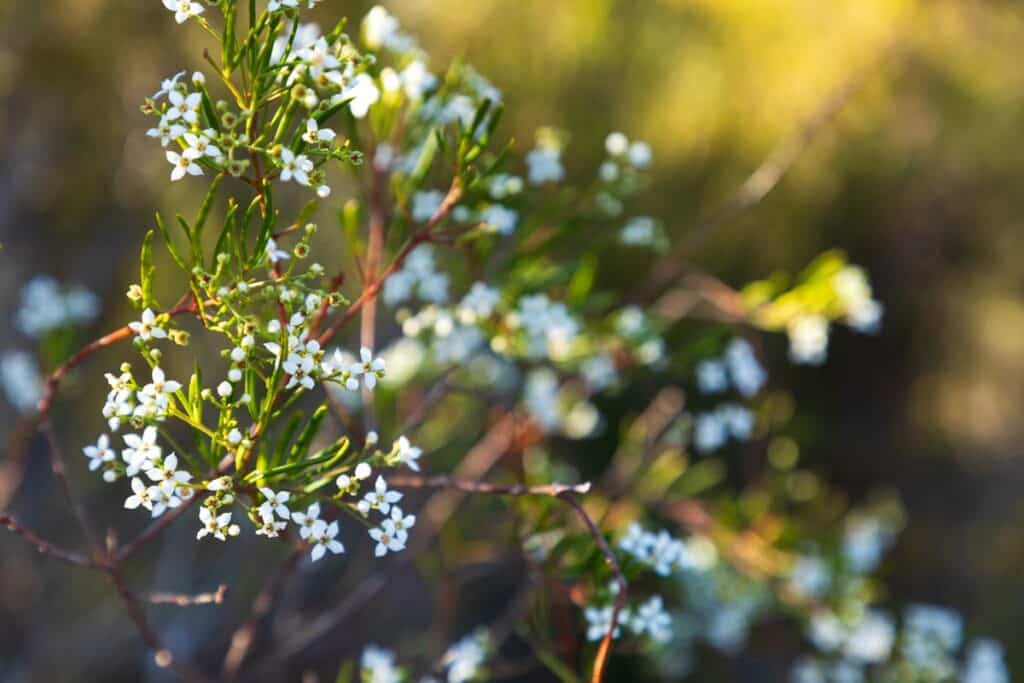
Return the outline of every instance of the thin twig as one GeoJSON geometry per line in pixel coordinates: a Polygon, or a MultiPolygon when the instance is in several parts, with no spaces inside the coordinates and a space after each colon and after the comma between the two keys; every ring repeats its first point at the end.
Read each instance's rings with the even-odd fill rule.
{"type": "Polygon", "coordinates": [[[903,40],[890,45],[867,67],[855,73],[824,99],[816,110],[787,138],[770,153],[737,190],[710,216],[691,230],[672,253],[661,258],[650,270],[650,274],[638,290],[635,299],[650,300],[687,271],[687,256],[720,226],[737,218],[761,202],[780,182],[800,158],[845,108],[857,93],[861,91],[875,73],[904,51],[903,40]]]}
{"type": "Polygon", "coordinates": [[[227,584],[221,584],[215,592],[192,594],[160,593],[152,593],[146,597],[146,601],[152,604],[169,604],[183,607],[190,606],[213,604],[222,604],[225,598],[228,588],[227,584]]]}
{"type": "Polygon", "coordinates": [[[22,537],[41,554],[46,555],[70,564],[90,568],[96,568],[95,562],[81,554],[61,548],[42,538],[35,532],[19,523],[14,517],[6,514],[0,514],[0,525],[5,526],[14,533],[22,537]]]}
{"type": "Polygon", "coordinates": [[[463,480],[444,475],[431,476],[400,475],[389,478],[389,485],[408,488],[448,488],[470,493],[516,496],[550,496],[557,497],[568,493],[587,494],[592,487],[589,482],[573,485],[555,483],[535,486],[524,486],[520,485],[502,486],[484,482],[463,480]]]}
{"type": "Polygon", "coordinates": [[[229,681],[234,679],[248,654],[255,637],[256,630],[264,618],[269,613],[288,578],[295,569],[305,550],[305,545],[299,544],[287,558],[278,571],[269,578],[255,599],[249,618],[236,630],[232,637],[222,665],[222,677],[229,681]]]}

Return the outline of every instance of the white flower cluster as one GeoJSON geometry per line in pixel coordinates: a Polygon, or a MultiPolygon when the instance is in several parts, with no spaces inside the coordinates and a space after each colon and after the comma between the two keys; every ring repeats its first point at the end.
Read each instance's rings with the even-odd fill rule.
{"type": "Polygon", "coordinates": [[[535,294],[520,298],[517,312],[505,317],[510,327],[522,329],[526,333],[527,356],[535,359],[547,356],[555,360],[563,359],[568,356],[573,342],[580,330],[579,324],[573,317],[564,303],[551,301],[546,294],[535,294]]]}
{"type": "Polygon", "coordinates": [[[125,364],[118,375],[107,372],[105,376],[110,389],[102,409],[102,414],[106,420],[111,431],[118,431],[124,421],[134,419],[140,421],[163,421],[172,409],[172,401],[176,392],[180,391],[182,386],[179,382],[167,379],[165,372],[158,366],[154,366],[151,371],[151,382],[140,386],[135,379],[129,366],[125,364]]]}
{"type": "Polygon", "coordinates": [[[696,415],[694,419],[694,446],[700,453],[708,453],[719,449],[725,445],[731,437],[741,442],[749,439],[753,431],[755,420],[752,412],[738,403],[726,403],[719,406],[712,411],[696,415]]]}
{"type": "Polygon", "coordinates": [[[392,274],[384,283],[382,298],[387,304],[393,306],[408,300],[415,294],[425,302],[442,303],[448,300],[449,275],[436,271],[432,247],[423,245],[410,252],[401,270],[392,274]]]}
{"type": "Polygon", "coordinates": [[[757,358],[750,343],[742,338],[736,338],[730,341],[720,359],[706,359],[698,363],[696,371],[698,386],[701,392],[708,394],[719,394],[728,390],[731,382],[733,387],[743,396],[749,398],[755,396],[763,387],[767,380],[767,375],[757,358]]]}
{"type": "MultiPolygon", "coordinates": [[[[446,670],[445,682],[450,683],[465,683],[481,679],[485,672],[484,665],[492,650],[491,637],[486,630],[480,628],[471,632],[448,648],[440,660],[439,668],[446,670]]],[[[409,679],[405,671],[397,665],[397,658],[394,652],[375,645],[368,645],[363,651],[360,661],[360,680],[364,683],[403,683],[409,679]]],[[[428,676],[419,679],[419,683],[438,683],[438,679],[428,676]]]]}
{"type": "MultiPolygon", "coordinates": [[[[665,608],[661,595],[655,595],[633,609],[626,608],[622,612],[612,638],[620,638],[622,626],[638,637],[649,636],[654,643],[665,644],[672,638],[673,632],[672,618],[665,608]]],[[[587,640],[596,641],[603,639],[609,631],[614,611],[613,605],[599,607],[586,607],[583,612],[587,625],[587,640]]]]}
{"type": "Polygon", "coordinates": [[[637,523],[632,523],[618,543],[619,549],[638,562],[650,568],[659,576],[666,577],[678,570],[692,567],[697,561],[693,556],[687,543],[673,536],[666,530],[651,533],[637,523]]]}
{"type": "MultiPolygon", "coordinates": [[[[861,268],[854,266],[845,266],[832,277],[830,283],[846,324],[858,332],[869,334],[877,332],[880,328],[884,307],[875,300],[866,274],[861,268]]],[[[830,326],[829,319],[821,314],[814,313],[794,317],[787,326],[791,361],[799,364],[820,365],[826,360],[830,326]]]]}
{"type": "Polygon", "coordinates": [[[92,292],[80,286],[62,288],[56,280],[46,275],[39,275],[32,278],[24,287],[21,293],[21,303],[16,315],[16,325],[21,332],[33,338],[40,338],[52,330],[69,326],[87,324],[93,321],[100,312],[100,299],[92,292]]]}

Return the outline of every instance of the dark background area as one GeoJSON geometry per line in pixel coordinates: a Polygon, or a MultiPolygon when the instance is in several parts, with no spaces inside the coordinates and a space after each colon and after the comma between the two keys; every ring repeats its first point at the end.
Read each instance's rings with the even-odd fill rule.
{"type": "MultiPolygon", "coordinates": [[[[633,209],[662,218],[673,236],[686,236],[839,86],[864,69],[873,71],[866,85],[815,142],[771,195],[738,219],[719,226],[691,260],[736,286],[779,269],[795,271],[826,247],[840,247],[869,271],[886,311],[884,330],[874,338],[835,331],[824,368],[790,367],[781,337],[765,344],[774,384],[790,388],[799,408],[793,431],[803,461],[855,501],[880,486],[898,490],[907,506],[909,523],[884,570],[894,600],[943,603],[963,612],[970,630],[1004,641],[1012,671],[1024,671],[1024,637],[1016,626],[1024,604],[1020,567],[1024,566],[1020,403],[1024,393],[1024,233],[1021,229],[1024,103],[1024,8],[1010,2],[914,2],[893,0],[561,0],[557,3],[528,0],[409,0],[387,4],[432,54],[434,69],[462,54],[506,94],[505,130],[525,151],[540,124],[569,130],[569,175],[588,173],[601,158],[603,139],[613,129],[652,143],[656,160],[653,185],[633,209]],[[879,66],[874,63],[895,42],[902,56],[879,66]]],[[[194,187],[166,183],[166,162],[147,138],[138,105],[169,73],[199,66],[203,33],[176,26],[158,2],[111,0],[10,0],[0,5],[0,315],[10,322],[21,284],[40,271],[90,287],[108,302],[89,336],[122,324],[130,310],[121,293],[136,277],[138,248],[153,211],[196,201],[194,187]]],[[[100,579],[48,565],[5,537],[0,555],[0,679],[26,656],[39,667],[112,668],[96,658],[133,658],[132,639],[116,604],[95,597],[107,589],[100,579]],[[97,651],[98,631],[110,639],[97,651]]],[[[258,574],[241,544],[215,557],[209,548],[196,549],[196,558],[167,557],[149,578],[187,582],[183,572],[258,574]]],[[[45,470],[38,457],[15,504],[56,534],[69,533],[60,514],[49,515],[45,470]]],[[[94,400],[61,405],[60,429],[72,444],[95,432],[94,400]]],[[[171,634],[180,622],[182,644],[194,643],[195,628],[218,640],[215,609],[198,619],[167,609],[171,634]]],[[[117,355],[102,355],[70,391],[77,396],[99,394],[102,372],[117,355]]],[[[324,1],[317,13],[360,16],[369,3],[324,1]]],[[[28,345],[5,321],[2,348],[28,345]]],[[[15,418],[5,405],[0,434],[9,438],[15,418]]],[[[324,596],[311,589],[297,598],[313,607],[324,596]]],[[[406,582],[411,615],[419,591],[406,582]]],[[[634,278],[628,270],[605,277],[634,278]]]]}

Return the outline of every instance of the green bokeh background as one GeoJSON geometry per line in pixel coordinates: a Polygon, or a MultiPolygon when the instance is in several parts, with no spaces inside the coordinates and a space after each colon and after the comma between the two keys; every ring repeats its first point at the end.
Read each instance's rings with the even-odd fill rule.
{"type": "MultiPolygon", "coordinates": [[[[885,329],[875,338],[836,332],[827,365],[820,369],[789,367],[781,338],[766,343],[774,383],[791,388],[799,407],[795,430],[802,461],[856,500],[880,485],[898,489],[908,507],[910,524],[885,569],[895,600],[945,603],[964,612],[970,629],[1005,641],[1012,670],[1024,671],[1024,639],[1016,625],[1024,606],[1024,505],[1021,501],[1024,377],[1024,194],[1019,189],[1024,170],[1024,7],[1015,2],[872,0],[408,0],[385,3],[431,53],[436,71],[451,57],[465,57],[506,94],[505,132],[525,151],[542,124],[569,131],[568,172],[584,178],[601,158],[604,135],[616,129],[653,144],[656,161],[652,186],[634,209],[663,218],[672,235],[681,238],[714,211],[778,144],[792,135],[839,86],[867,68],[869,80],[763,203],[721,226],[690,258],[734,286],[781,268],[793,271],[825,248],[839,246],[871,272],[887,311],[885,329]],[[877,59],[895,44],[899,56],[881,65],[877,59]]],[[[109,301],[94,333],[121,324],[130,313],[122,291],[137,276],[137,250],[154,211],[195,204],[198,185],[166,183],[167,163],[144,133],[149,124],[137,107],[161,79],[180,68],[199,68],[203,32],[176,26],[157,0],[3,0],[0,7],[0,318],[10,322],[20,285],[38,271],[87,285],[109,301]]],[[[75,624],[76,593],[105,590],[98,579],[43,565],[12,540],[0,537],[0,635],[21,634],[0,658],[28,657],[42,672],[88,670],[98,654],[73,647],[76,633],[124,628],[115,607],[75,624]]],[[[71,443],[95,430],[92,402],[64,406],[62,428],[71,443]]],[[[45,475],[32,469],[20,503],[46,519],[45,475]]],[[[370,3],[324,0],[316,14],[361,16],[370,3]]],[[[627,260],[614,277],[633,280],[646,264],[627,260]]],[[[5,321],[2,347],[25,346],[5,321]]],[[[0,432],[9,435],[14,417],[5,411],[0,432]]],[[[740,680],[738,670],[722,669],[722,680],[740,680]]],[[[97,360],[93,381],[111,356],[97,360]]]]}

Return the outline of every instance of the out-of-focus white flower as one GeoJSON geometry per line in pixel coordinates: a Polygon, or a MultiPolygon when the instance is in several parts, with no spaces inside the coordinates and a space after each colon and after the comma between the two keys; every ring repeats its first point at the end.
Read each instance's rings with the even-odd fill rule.
{"type": "Polygon", "coordinates": [[[518,221],[518,212],[499,204],[492,204],[485,209],[481,215],[481,221],[498,233],[504,235],[509,235],[514,232],[518,221]]]}
{"type": "Polygon", "coordinates": [[[564,178],[564,170],[561,163],[561,152],[557,148],[549,147],[539,147],[529,152],[526,157],[528,168],[528,179],[531,184],[540,185],[549,182],[558,182],[564,178]]]}
{"type": "Polygon", "coordinates": [[[829,335],[829,324],[827,319],[818,315],[805,315],[794,319],[789,324],[787,328],[790,346],[789,354],[792,361],[799,364],[821,365],[826,358],[829,335]]]}
{"type": "Polygon", "coordinates": [[[652,597],[630,614],[629,626],[637,635],[648,634],[656,643],[664,643],[672,638],[672,619],[664,607],[662,596],[657,595],[652,597]]]}
{"type": "Polygon", "coordinates": [[[698,385],[701,392],[709,394],[715,394],[724,392],[728,387],[728,377],[725,364],[717,360],[705,360],[698,363],[696,370],[698,385]]]}
{"type": "Polygon", "coordinates": [[[751,344],[744,339],[737,338],[732,340],[726,348],[724,355],[724,360],[736,389],[744,396],[751,397],[757,394],[763,387],[767,381],[767,375],[757,359],[751,344]]]}
{"type": "Polygon", "coordinates": [[[465,683],[477,679],[481,673],[482,667],[487,657],[489,645],[489,638],[485,630],[479,629],[455,643],[446,651],[441,660],[441,665],[447,668],[447,683],[465,683]]]}
{"type": "MultiPolygon", "coordinates": [[[[604,607],[588,607],[584,609],[584,617],[587,623],[587,630],[586,634],[589,641],[600,641],[610,632],[614,609],[611,605],[604,607]]],[[[618,638],[621,633],[621,620],[616,625],[614,632],[612,638],[618,638]]]]}
{"type": "Polygon", "coordinates": [[[366,116],[370,107],[380,99],[380,92],[371,76],[365,73],[361,73],[356,75],[344,90],[333,98],[332,102],[336,104],[348,100],[351,113],[355,118],[360,119],[366,116]]]}
{"type": "Polygon", "coordinates": [[[862,618],[851,631],[843,647],[843,651],[846,656],[867,663],[876,663],[886,660],[890,655],[895,637],[895,629],[890,617],[879,610],[869,609],[864,614],[862,618]]]}
{"type": "Polygon", "coordinates": [[[20,412],[27,413],[34,411],[43,396],[43,383],[35,357],[31,353],[20,351],[9,351],[4,353],[0,362],[0,377],[7,400],[20,412]]]}
{"type": "Polygon", "coordinates": [[[445,196],[443,192],[436,190],[429,190],[417,192],[413,195],[412,202],[411,214],[414,220],[420,222],[424,222],[430,219],[438,210],[441,206],[445,196]]]}
{"type": "Polygon", "coordinates": [[[640,216],[630,219],[622,229],[620,235],[620,241],[624,244],[634,246],[650,246],[655,243],[657,236],[657,223],[652,217],[646,216],[640,216]]]}

